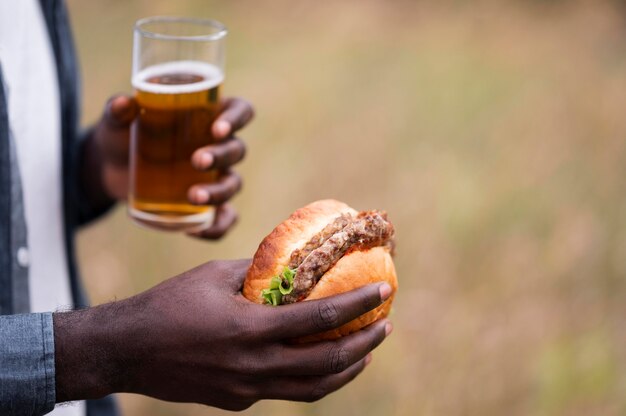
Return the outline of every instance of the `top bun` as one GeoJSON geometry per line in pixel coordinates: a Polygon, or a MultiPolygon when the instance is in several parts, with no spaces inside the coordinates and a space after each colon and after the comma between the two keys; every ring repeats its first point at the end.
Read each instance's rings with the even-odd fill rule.
{"type": "MultiPolygon", "coordinates": [[[[280,274],[289,262],[291,254],[294,250],[301,248],[316,234],[342,214],[358,215],[357,211],[345,204],[335,200],[320,200],[297,210],[286,220],[277,226],[260,244],[244,282],[243,294],[247,299],[263,305],[262,290],[268,288],[273,277],[280,274]]],[[[304,301],[326,297],[349,291],[371,283],[386,282],[390,284],[393,290],[391,297],[377,308],[338,328],[298,340],[304,342],[325,339],[334,339],[356,331],[387,315],[397,288],[397,278],[393,262],[387,246],[381,246],[368,249],[352,249],[324,274],[304,301]]]]}

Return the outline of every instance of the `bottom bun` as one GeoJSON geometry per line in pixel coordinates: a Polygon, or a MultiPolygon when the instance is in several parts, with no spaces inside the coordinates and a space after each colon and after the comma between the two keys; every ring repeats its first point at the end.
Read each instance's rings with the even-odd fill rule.
{"type": "Polygon", "coordinates": [[[342,257],[329,271],[325,273],[311,292],[303,301],[313,300],[340,294],[372,283],[385,282],[389,283],[392,288],[392,295],[383,304],[336,329],[297,339],[296,342],[308,342],[335,339],[357,331],[366,326],[388,315],[397,287],[397,277],[393,261],[386,247],[376,247],[365,251],[355,250],[342,257]]]}

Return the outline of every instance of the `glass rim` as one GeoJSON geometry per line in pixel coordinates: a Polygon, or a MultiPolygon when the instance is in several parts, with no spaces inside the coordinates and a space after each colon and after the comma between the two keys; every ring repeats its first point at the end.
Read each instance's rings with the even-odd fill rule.
{"type": "Polygon", "coordinates": [[[153,16],[140,19],[134,24],[134,30],[144,36],[149,38],[165,40],[209,41],[214,41],[224,38],[228,32],[227,27],[222,23],[214,19],[170,16],[153,16]],[[217,32],[204,35],[170,35],[147,30],[143,26],[152,23],[174,23],[178,22],[188,23],[200,26],[210,27],[217,30],[217,32]]]}

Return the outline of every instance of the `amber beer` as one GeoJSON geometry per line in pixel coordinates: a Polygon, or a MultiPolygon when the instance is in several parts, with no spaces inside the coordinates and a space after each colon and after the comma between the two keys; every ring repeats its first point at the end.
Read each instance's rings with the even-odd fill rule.
{"type": "Polygon", "coordinates": [[[211,125],[217,114],[223,75],[221,69],[209,63],[190,61],[179,61],[160,64],[148,67],[135,74],[132,81],[140,113],[133,127],[131,154],[131,170],[129,204],[130,215],[135,221],[156,228],[174,230],[186,230],[209,224],[213,221],[214,212],[212,207],[193,205],[188,201],[188,191],[192,185],[212,182],[216,180],[217,171],[200,172],[192,167],[191,158],[194,151],[212,142],[211,125]]]}

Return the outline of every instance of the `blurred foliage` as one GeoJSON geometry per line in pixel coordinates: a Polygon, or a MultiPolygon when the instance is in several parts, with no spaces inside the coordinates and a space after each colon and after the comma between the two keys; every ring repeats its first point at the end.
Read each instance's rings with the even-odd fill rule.
{"type": "MultiPolygon", "coordinates": [[[[248,97],[257,107],[257,119],[242,135],[250,145],[247,160],[239,167],[247,185],[235,202],[242,217],[236,229],[219,244],[139,228],[129,223],[123,206],[79,236],[81,266],[94,302],[126,297],[209,259],[251,257],[261,239],[294,209],[317,198],[338,197],[359,209],[387,209],[398,230],[397,266],[401,285],[395,306],[393,336],[377,350],[371,367],[348,387],[315,404],[263,402],[245,412],[251,415],[553,415],[624,414],[626,410],[626,39],[625,9],[618,1],[408,1],[343,0],[328,2],[273,0],[205,1],[68,1],[83,66],[84,124],[95,121],[109,95],[129,89],[132,23],[140,17],[159,14],[211,16],[229,25],[227,93],[248,97]]],[[[119,396],[128,415],[212,415],[224,412],[195,405],[170,404],[132,395],[119,396]]]]}
{"type": "Polygon", "coordinates": [[[574,409],[582,407],[587,403],[602,400],[614,384],[617,376],[615,359],[611,343],[600,327],[588,334],[584,334],[575,339],[563,340],[558,340],[547,346],[539,358],[539,407],[545,415],[562,414],[566,409],[569,413],[574,409]]]}

